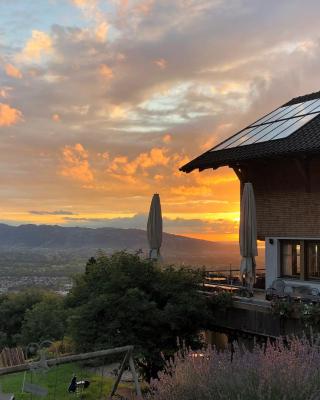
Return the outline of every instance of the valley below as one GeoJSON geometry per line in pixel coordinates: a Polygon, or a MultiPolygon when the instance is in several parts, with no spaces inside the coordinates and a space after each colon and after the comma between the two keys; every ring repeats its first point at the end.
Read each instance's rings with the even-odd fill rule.
{"type": "MultiPolygon", "coordinates": [[[[96,229],[88,228],[67,227],[44,225],[31,225],[11,226],[0,223],[0,293],[11,291],[18,291],[25,288],[38,287],[52,290],[62,293],[68,292],[72,286],[72,281],[74,276],[84,271],[87,260],[100,252],[111,254],[116,251],[125,250],[129,252],[140,252],[142,257],[147,257],[148,253],[147,235],[145,231],[136,229],[100,228],[96,229]]],[[[211,242],[187,237],[164,233],[161,252],[165,264],[195,268],[204,268],[208,270],[220,270],[237,269],[240,261],[238,244],[234,242],[211,242]]],[[[258,268],[264,268],[263,248],[257,259],[258,268]]]]}

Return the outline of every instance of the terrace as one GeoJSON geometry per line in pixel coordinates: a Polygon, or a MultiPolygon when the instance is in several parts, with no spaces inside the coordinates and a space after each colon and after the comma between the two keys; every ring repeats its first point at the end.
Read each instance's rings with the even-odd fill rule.
{"type": "Polygon", "coordinates": [[[273,283],[274,288],[265,290],[265,269],[256,269],[256,282],[254,286],[253,295],[243,286],[240,279],[239,271],[231,268],[212,271],[207,271],[203,282],[201,291],[205,296],[210,297],[217,296],[222,293],[230,293],[232,296],[232,306],[226,309],[217,320],[211,330],[226,333],[232,336],[244,336],[249,335],[259,337],[276,337],[302,333],[305,328],[305,324],[301,316],[301,312],[309,307],[319,308],[320,298],[319,292],[307,286],[289,284],[280,278],[273,283]]]}

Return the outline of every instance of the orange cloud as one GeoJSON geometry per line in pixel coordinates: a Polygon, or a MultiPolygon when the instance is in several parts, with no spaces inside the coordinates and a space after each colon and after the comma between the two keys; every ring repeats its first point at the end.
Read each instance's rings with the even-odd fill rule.
{"type": "Polygon", "coordinates": [[[22,78],[22,74],[20,70],[18,68],[11,64],[6,64],[5,67],[5,71],[8,76],[18,79],[20,79],[22,78]]]}
{"type": "Polygon", "coordinates": [[[84,15],[88,20],[92,21],[93,25],[92,29],[85,30],[85,32],[93,33],[97,41],[101,42],[105,42],[107,39],[109,29],[109,25],[106,20],[105,16],[101,10],[99,9],[99,5],[97,0],[72,0],[72,3],[79,8],[80,8],[84,15]]]}
{"type": "Polygon", "coordinates": [[[80,143],[79,143],[74,146],[65,146],[62,151],[63,157],[63,163],[62,167],[60,171],[61,175],[65,176],[84,183],[89,183],[93,181],[94,177],[88,159],[88,153],[80,143]]]}
{"type": "Polygon", "coordinates": [[[113,119],[121,119],[125,117],[126,111],[125,109],[119,106],[115,105],[116,106],[113,106],[110,112],[110,117],[113,119]]]}
{"type": "Polygon", "coordinates": [[[167,134],[162,138],[164,139],[162,139],[165,144],[167,144],[171,142],[172,138],[173,137],[169,134],[167,134]]]}
{"type": "Polygon", "coordinates": [[[61,120],[60,115],[56,113],[52,115],[52,120],[55,122],[60,122],[61,120]]]}
{"type": "Polygon", "coordinates": [[[136,158],[131,161],[130,162],[126,156],[118,156],[113,159],[108,167],[108,171],[119,175],[134,176],[139,168],[143,176],[147,177],[148,175],[147,170],[153,167],[158,166],[167,166],[170,160],[170,157],[166,155],[167,150],[163,148],[154,148],[147,152],[139,154],[136,158]]]}
{"type": "Polygon", "coordinates": [[[166,156],[166,150],[162,148],[154,148],[148,153],[142,153],[135,159],[129,163],[124,166],[124,172],[130,175],[134,174],[138,168],[145,170],[155,166],[164,166],[168,164],[170,158],[166,156]]]}
{"type": "Polygon", "coordinates": [[[164,179],[164,176],[159,174],[156,174],[154,177],[155,180],[160,182],[161,181],[164,179]]]}
{"type": "Polygon", "coordinates": [[[0,126],[8,126],[13,125],[17,123],[22,120],[22,112],[17,109],[13,108],[6,104],[2,103],[0,103],[0,126]]]}
{"type": "Polygon", "coordinates": [[[44,32],[33,29],[31,38],[27,41],[25,46],[22,52],[18,57],[23,61],[39,61],[43,55],[50,55],[53,51],[53,45],[52,40],[49,35],[44,32]]]}
{"type": "Polygon", "coordinates": [[[89,0],[72,0],[72,1],[76,6],[80,7],[84,7],[89,4],[94,3],[95,5],[96,1],[94,0],[95,1],[89,0]]]}
{"type": "Polygon", "coordinates": [[[98,153],[97,156],[105,160],[108,160],[109,158],[110,157],[108,152],[104,152],[102,153],[98,153]]]}
{"type": "Polygon", "coordinates": [[[127,157],[123,156],[119,156],[115,157],[108,168],[109,172],[113,172],[116,173],[121,171],[123,165],[128,163],[128,161],[127,157]]]}
{"type": "Polygon", "coordinates": [[[8,98],[9,96],[10,89],[11,90],[13,89],[10,87],[3,87],[1,88],[0,89],[0,97],[4,98],[8,98]]]}
{"type": "Polygon", "coordinates": [[[160,59],[154,60],[153,63],[161,69],[165,69],[167,66],[167,61],[165,59],[161,58],[160,59]]]}
{"type": "Polygon", "coordinates": [[[113,78],[113,71],[109,66],[105,64],[101,64],[99,68],[99,72],[102,77],[109,80],[113,78]]]}
{"type": "Polygon", "coordinates": [[[143,0],[139,2],[135,8],[135,11],[139,14],[143,14],[141,15],[147,16],[150,12],[154,3],[154,0],[143,0]]]}
{"type": "Polygon", "coordinates": [[[108,33],[109,27],[106,21],[99,23],[97,27],[96,26],[95,34],[98,41],[102,42],[106,41],[108,33]]]}
{"type": "Polygon", "coordinates": [[[127,13],[129,6],[129,0],[117,0],[117,4],[116,2],[118,8],[117,10],[119,15],[122,16],[123,16],[127,13]]]}

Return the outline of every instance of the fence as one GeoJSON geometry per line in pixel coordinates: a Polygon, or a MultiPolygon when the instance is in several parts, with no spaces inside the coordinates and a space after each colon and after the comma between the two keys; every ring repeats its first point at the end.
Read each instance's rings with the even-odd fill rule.
{"type": "Polygon", "coordinates": [[[23,351],[21,347],[12,348],[8,348],[6,347],[1,351],[0,356],[0,367],[7,367],[24,364],[25,362],[25,356],[23,351]]]}

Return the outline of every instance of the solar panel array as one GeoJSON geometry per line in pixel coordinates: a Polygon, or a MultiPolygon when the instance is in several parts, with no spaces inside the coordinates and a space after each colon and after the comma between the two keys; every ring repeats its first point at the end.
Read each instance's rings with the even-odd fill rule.
{"type": "Polygon", "coordinates": [[[320,114],[320,99],[316,99],[287,106],[280,107],[267,115],[261,118],[252,124],[215,147],[210,151],[215,151],[230,148],[269,141],[288,137],[308,122],[320,114]]]}

